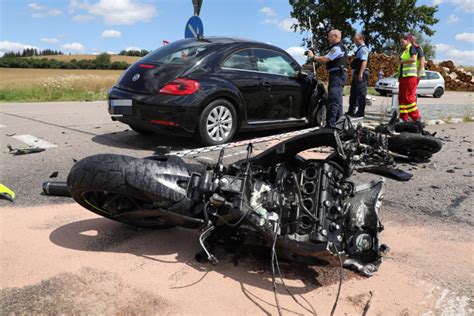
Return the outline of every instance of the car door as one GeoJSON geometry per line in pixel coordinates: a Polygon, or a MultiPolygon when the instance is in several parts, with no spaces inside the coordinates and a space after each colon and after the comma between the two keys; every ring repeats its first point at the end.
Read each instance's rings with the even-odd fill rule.
{"type": "Polygon", "coordinates": [[[256,64],[253,58],[251,49],[241,49],[230,54],[224,59],[218,72],[220,76],[233,83],[240,91],[244,100],[244,111],[246,112],[247,120],[249,119],[249,113],[255,112],[255,109],[259,107],[261,102],[260,87],[259,77],[258,77],[256,64]]]}
{"type": "Polygon", "coordinates": [[[429,74],[430,73],[426,72],[426,75],[421,77],[418,85],[416,93],[419,94],[429,94],[432,89],[431,90],[430,85],[432,85],[432,81],[429,76],[429,74]]]}
{"type": "Polygon", "coordinates": [[[254,48],[253,53],[256,60],[258,73],[260,81],[261,101],[261,105],[251,116],[258,120],[290,120],[296,118],[300,118],[300,115],[304,92],[304,84],[294,77],[295,72],[299,70],[299,66],[290,58],[284,54],[275,50],[259,48],[254,48]]]}

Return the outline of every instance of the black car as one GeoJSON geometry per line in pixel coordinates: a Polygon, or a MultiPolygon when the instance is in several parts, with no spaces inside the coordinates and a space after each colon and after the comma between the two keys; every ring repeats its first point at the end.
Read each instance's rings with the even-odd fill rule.
{"type": "Polygon", "coordinates": [[[177,41],[153,51],[129,67],[109,92],[109,112],[114,120],[127,124],[134,130],[140,133],[164,133],[196,135],[203,144],[210,145],[221,144],[231,140],[238,131],[264,129],[271,129],[301,126],[322,122],[321,116],[325,114],[325,106],[321,106],[323,102],[324,88],[318,84],[314,77],[303,72],[301,66],[284,50],[268,44],[248,40],[214,37],[216,38],[185,39],[177,41]]]}

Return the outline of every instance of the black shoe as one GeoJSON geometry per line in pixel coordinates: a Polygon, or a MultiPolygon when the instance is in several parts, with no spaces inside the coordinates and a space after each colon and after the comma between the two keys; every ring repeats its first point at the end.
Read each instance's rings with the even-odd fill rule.
{"type": "Polygon", "coordinates": [[[356,114],[353,112],[348,112],[350,111],[343,113],[347,116],[354,117],[356,114]]]}
{"type": "Polygon", "coordinates": [[[351,117],[356,118],[363,118],[364,116],[365,115],[360,113],[356,113],[352,115],[351,116],[351,117]]]}

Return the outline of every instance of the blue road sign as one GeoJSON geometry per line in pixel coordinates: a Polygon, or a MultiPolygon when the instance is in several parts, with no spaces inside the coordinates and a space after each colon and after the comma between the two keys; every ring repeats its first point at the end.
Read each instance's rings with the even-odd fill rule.
{"type": "Polygon", "coordinates": [[[188,21],[186,24],[185,31],[185,38],[195,38],[203,36],[204,34],[203,24],[201,19],[197,16],[192,16],[188,21]]]}

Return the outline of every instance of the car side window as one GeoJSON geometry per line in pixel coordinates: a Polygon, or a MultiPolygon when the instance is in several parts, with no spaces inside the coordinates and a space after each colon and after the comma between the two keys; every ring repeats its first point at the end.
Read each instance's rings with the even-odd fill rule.
{"type": "Polygon", "coordinates": [[[248,49],[244,50],[242,50],[235,53],[231,55],[226,59],[222,65],[223,68],[228,68],[257,71],[255,70],[257,70],[251,58],[251,51],[248,49]]]}
{"type": "Polygon", "coordinates": [[[292,60],[285,55],[279,52],[274,51],[265,49],[254,49],[254,54],[257,61],[257,65],[258,71],[274,74],[289,76],[293,75],[298,69],[292,60]]]}
{"type": "Polygon", "coordinates": [[[439,75],[436,73],[432,72],[428,72],[427,75],[428,79],[432,80],[439,79],[439,75]]]}

